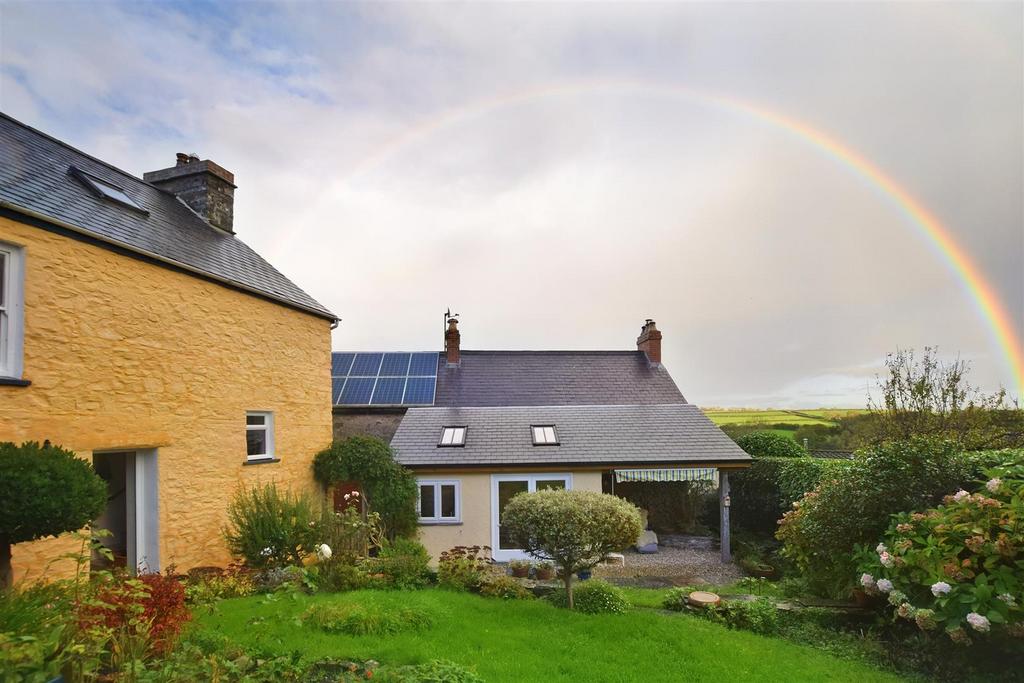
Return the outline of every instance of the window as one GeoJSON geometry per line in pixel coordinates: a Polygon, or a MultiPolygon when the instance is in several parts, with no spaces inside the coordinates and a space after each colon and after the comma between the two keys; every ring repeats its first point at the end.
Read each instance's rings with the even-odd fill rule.
{"type": "Polygon", "coordinates": [[[559,445],[554,425],[535,425],[531,427],[533,438],[533,445],[559,445]]]}
{"type": "Polygon", "coordinates": [[[246,417],[246,431],[247,455],[250,460],[267,459],[274,459],[274,444],[273,413],[267,412],[247,412],[246,417]]]}
{"type": "Polygon", "coordinates": [[[141,207],[119,187],[84,172],[73,166],[69,168],[69,172],[77,178],[97,196],[131,208],[148,215],[148,212],[141,207]]]}
{"type": "Polygon", "coordinates": [[[466,437],[467,430],[467,426],[447,426],[442,429],[441,437],[438,446],[441,447],[453,447],[464,446],[466,437]]]}
{"type": "Polygon", "coordinates": [[[0,241],[0,377],[20,379],[22,372],[23,315],[23,267],[24,249],[0,241]]]}
{"type": "Polygon", "coordinates": [[[420,524],[460,523],[461,519],[461,497],[460,484],[458,480],[442,481],[420,479],[419,484],[418,507],[420,524]]]}

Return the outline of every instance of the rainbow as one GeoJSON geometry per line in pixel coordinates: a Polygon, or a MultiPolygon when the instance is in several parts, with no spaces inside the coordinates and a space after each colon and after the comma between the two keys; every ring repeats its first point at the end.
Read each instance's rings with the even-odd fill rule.
{"type": "Polygon", "coordinates": [[[548,98],[607,91],[618,93],[637,93],[678,98],[752,117],[777,128],[816,148],[840,163],[881,192],[904,214],[920,236],[933,247],[942,260],[963,283],[979,314],[985,323],[1010,373],[1018,397],[1024,398],[1024,347],[1014,328],[1014,323],[995,290],[971,259],[967,251],[955,241],[949,230],[929,211],[894,179],[853,149],[811,125],[767,108],[728,96],[702,92],[681,86],[645,82],[600,80],[558,84],[521,91],[469,104],[412,127],[364,157],[334,182],[334,188],[339,189],[360,175],[375,167],[400,150],[452,125],[489,114],[505,108],[548,98]]]}

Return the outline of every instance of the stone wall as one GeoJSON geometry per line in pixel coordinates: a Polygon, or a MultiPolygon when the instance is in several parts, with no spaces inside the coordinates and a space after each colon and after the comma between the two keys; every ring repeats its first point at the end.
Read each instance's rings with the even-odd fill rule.
{"type": "MultiPolygon", "coordinates": [[[[271,481],[316,493],[311,468],[312,456],[331,441],[330,322],[211,282],[34,227],[0,218],[0,239],[26,247],[24,378],[32,382],[28,387],[0,386],[0,441],[49,440],[91,459],[93,451],[157,449],[161,564],[180,568],[229,562],[222,534],[227,504],[238,487],[271,481]],[[277,463],[246,466],[245,414],[248,409],[274,412],[277,463]]],[[[47,563],[73,545],[67,537],[20,544],[13,549],[16,577],[40,573],[47,563]]],[[[50,571],[68,571],[66,564],[50,571]]]]}
{"type": "Polygon", "coordinates": [[[333,416],[333,432],[335,440],[343,440],[353,436],[373,436],[390,443],[405,413],[405,409],[353,411],[343,409],[336,410],[333,416]]]}

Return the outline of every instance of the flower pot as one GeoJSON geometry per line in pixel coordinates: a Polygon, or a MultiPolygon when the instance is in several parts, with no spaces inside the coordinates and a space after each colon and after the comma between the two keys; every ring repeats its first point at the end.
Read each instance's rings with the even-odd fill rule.
{"type": "Polygon", "coordinates": [[[546,581],[554,579],[554,568],[535,568],[535,579],[541,581],[546,581]]]}
{"type": "Polygon", "coordinates": [[[864,590],[857,588],[853,589],[851,594],[854,601],[857,606],[863,608],[868,607],[871,601],[871,597],[864,590]]]}
{"type": "Polygon", "coordinates": [[[525,566],[512,566],[511,569],[512,576],[518,578],[527,578],[529,573],[529,565],[525,566]]]}
{"type": "Polygon", "coordinates": [[[576,573],[578,579],[582,581],[587,580],[591,578],[592,574],[591,570],[582,570],[576,573]]]}
{"type": "Polygon", "coordinates": [[[755,577],[762,578],[772,578],[775,574],[775,569],[773,566],[766,564],[756,564],[748,569],[748,573],[755,577]]]}

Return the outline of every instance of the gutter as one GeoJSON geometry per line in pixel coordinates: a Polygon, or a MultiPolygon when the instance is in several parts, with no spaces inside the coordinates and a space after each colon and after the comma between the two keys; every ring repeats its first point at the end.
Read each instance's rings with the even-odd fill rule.
{"type": "Polygon", "coordinates": [[[172,267],[174,269],[183,271],[253,295],[330,321],[332,330],[338,326],[340,319],[332,313],[313,309],[302,305],[213,274],[163,256],[106,237],[63,221],[0,199],[0,208],[30,217],[34,219],[87,237],[91,239],[172,267]]]}

